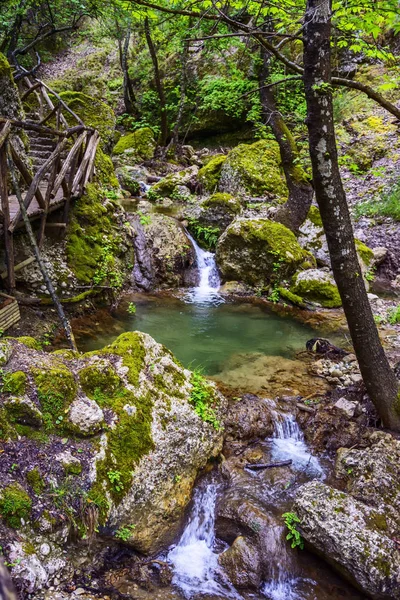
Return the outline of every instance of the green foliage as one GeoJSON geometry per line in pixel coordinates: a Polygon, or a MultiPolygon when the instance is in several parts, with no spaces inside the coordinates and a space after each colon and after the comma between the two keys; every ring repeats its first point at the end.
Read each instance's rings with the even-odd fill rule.
{"type": "Polygon", "coordinates": [[[191,378],[192,389],[190,398],[190,402],[193,406],[196,413],[201,419],[210,424],[218,431],[221,429],[221,425],[217,417],[216,413],[217,399],[213,388],[208,384],[206,379],[202,376],[200,372],[194,371],[191,378]]]}
{"type": "Polygon", "coordinates": [[[26,388],[27,382],[27,378],[25,373],[21,371],[17,371],[12,373],[8,373],[0,372],[1,387],[1,391],[5,393],[10,393],[19,396],[24,394],[26,388]]]}
{"type": "Polygon", "coordinates": [[[137,309],[136,305],[132,302],[130,302],[127,309],[128,313],[132,315],[136,314],[137,309]]]}
{"type": "Polygon", "coordinates": [[[26,479],[28,483],[34,491],[36,495],[42,494],[45,488],[45,483],[39,470],[36,466],[35,468],[27,472],[26,479]]]}
{"type": "Polygon", "coordinates": [[[298,547],[303,550],[304,546],[304,541],[299,531],[298,530],[298,526],[301,522],[299,518],[295,513],[291,512],[287,512],[282,515],[282,517],[288,530],[288,535],[287,533],[286,539],[291,542],[291,549],[298,547]]]}
{"type": "Polygon", "coordinates": [[[208,249],[214,249],[217,243],[218,239],[220,235],[220,230],[218,227],[206,226],[200,223],[197,219],[193,218],[188,218],[188,229],[193,235],[199,243],[203,246],[208,249]]]}
{"type": "Polygon", "coordinates": [[[140,223],[142,226],[146,226],[150,224],[151,222],[151,215],[147,215],[140,211],[138,213],[140,219],[140,223]]]}
{"type": "Polygon", "coordinates": [[[359,218],[363,216],[372,217],[390,217],[396,221],[400,221],[400,180],[388,191],[383,193],[380,199],[373,199],[356,205],[354,211],[356,218],[359,218]]]}
{"type": "Polygon", "coordinates": [[[398,324],[400,323],[400,305],[398,305],[398,306],[392,309],[388,312],[388,322],[393,325],[398,324]]]}
{"type": "Polygon", "coordinates": [[[131,524],[126,526],[125,526],[118,529],[114,534],[115,538],[121,541],[127,541],[131,536],[136,526],[137,525],[131,524]]]}
{"type": "Polygon", "coordinates": [[[107,474],[108,478],[110,482],[113,486],[116,492],[121,492],[124,488],[124,486],[122,480],[122,473],[119,471],[108,471],[107,474]]]}
{"type": "Polygon", "coordinates": [[[7,524],[11,527],[16,529],[20,527],[22,518],[26,522],[29,518],[32,506],[32,501],[30,497],[24,489],[19,484],[15,483],[6,487],[1,491],[0,500],[0,514],[7,524]]]}

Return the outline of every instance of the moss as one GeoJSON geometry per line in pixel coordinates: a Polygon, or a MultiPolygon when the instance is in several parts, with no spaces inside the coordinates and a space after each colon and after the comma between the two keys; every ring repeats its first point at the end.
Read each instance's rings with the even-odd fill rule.
{"type": "Polygon", "coordinates": [[[146,160],[153,158],[155,147],[156,149],[156,144],[152,130],[149,128],[142,128],[130,133],[122,136],[114,147],[113,153],[117,155],[123,154],[126,151],[131,151],[133,155],[139,159],[146,160]]]}
{"type": "Polygon", "coordinates": [[[294,305],[303,308],[306,306],[303,299],[299,296],[298,295],[283,287],[278,287],[278,291],[281,299],[282,299],[289,302],[294,305]]]}
{"type": "Polygon", "coordinates": [[[286,185],[281,168],[281,158],[278,144],[274,141],[270,140],[261,140],[251,145],[241,144],[230,151],[223,166],[220,183],[220,187],[234,193],[235,189],[239,192],[243,190],[247,193],[256,196],[272,195],[279,199],[286,199],[288,194],[286,185]]]}
{"type": "Polygon", "coordinates": [[[318,227],[323,227],[322,220],[319,209],[315,206],[311,206],[309,211],[307,217],[314,225],[318,227]]]}
{"type": "MultiPolygon", "coordinates": [[[[82,93],[83,92],[67,91],[59,93],[62,99],[82,120],[86,126],[95,128],[99,131],[101,138],[101,144],[103,148],[107,146],[112,142],[113,138],[116,120],[114,113],[110,107],[105,102],[82,93]]],[[[66,119],[70,125],[76,125],[76,121],[64,110],[66,119]]]]}
{"type": "Polygon", "coordinates": [[[373,530],[377,530],[382,532],[386,532],[388,530],[388,526],[386,516],[378,512],[372,511],[366,520],[368,527],[373,530]]]}
{"type": "Polygon", "coordinates": [[[64,366],[57,368],[51,368],[44,371],[36,368],[32,369],[32,373],[36,386],[38,398],[40,402],[42,410],[44,423],[46,428],[63,430],[64,415],[69,406],[75,398],[77,391],[77,386],[73,374],[64,366]]]}
{"type": "Polygon", "coordinates": [[[96,180],[101,183],[101,185],[111,188],[119,189],[119,183],[117,178],[115,174],[114,167],[111,158],[103,152],[101,148],[98,148],[96,154],[94,165],[95,165],[96,180]]]}
{"type": "Polygon", "coordinates": [[[9,416],[4,408],[0,408],[0,441],[6,441],[15,437],[16,435],[16,430],[10,422],[9,416]]]}
{"type": "Polygon", "coordinates": [[[27,383],[27,378],[26,374],[22,371],[18,371],[11,373],[5,373],[2,377],[2,391],[18,396],[25,394],[27,383]]]}
{"type": "Polygon", "coordinates": [[[55,356],[59,356],[64,358],[68,360],[72,360],[79,357],[79,352],[74,351],[69,349],[60,349],[52,352],[51,354],[55,356]]]}
{"type": "Polygon", "coordinates": [[[32,337],[27,336],[23,336],[21,337],[15,338],[17,341],[23,344],[29,348],[35,350],[40,350],[42,349],[41,345],[39,341],[32,337]]]}
{"type": "Polygon", "coordinates": [[[226,155],[217,155],[210,159],[206,165],[199,170],[198,177],[199,181],[206,191],[213,192],[218,186],[221,174],[221,170],[224,163],[226,159],[226,155]]]}
{"type": "MultiPolygon", "coordinates": [[[[83,292],[75,296],[67,298],[61,298],[60,301],[63,304],[76,304],[83,301],[92,296],[96,294],[98,291],[91,289],[83,292]]],[[[53,304],[53,301],[49,298],[41,298],[41,305],[48,305],[53,304]]]]}
{"type": "Polygon", "coordinates": [[[89,353],[83,356],[104,355],[109,355],[110,354],[122,357],[123,365],[128,368],[128,380],[130,384],[137,386],[139,382],[139,375],[144,366],[145,351],[142,339],[140,334],[136,332],[128,332],[121,335],[111,344],[100,351],[89,353]]]}
{"type": "Polygon", "coordinates": [[[202,207],[208,209],[220,209],[231,214],[236,215],[240,213],[241,209],[241,205],[238,199],[234,198],[232,195],[225,193],[215,193],[202,203],[202,207]]]}
{"type": "Polygon", "coordinates": [[[75,462],[76,461],[69,463],[67,463],[63,464],[64,469],[66,474],[69,475],[77,476],[81,474],[82,472],[82,466],[80,462],[79,461],[75,462]]]}
{"type": "Polygon", "coordinates": [[[297,280],[291,290],[294,293],[313,302],[317,302],[326,308],[336,308],[342,306],[340,295],[336,284],[327,279],[326,280],[314,279],[310,279],[306,280],[297,280]]]}
{"type": "Polygon", "coordinates": [[[27,472],[26,477],[28,483],[36,495],[41,495],[45,488],[45,483],[40,472],[37,467],[27,472]]]}
{"type": "Polygon", "coordinates": [[[27,556],[36,554],[36,550],[34,545],[30,542],[24,542],[22,546],[23,551],[27,556]]]}
{"type": "Polygon", "coordinates": [[[0,77],[2,77],[6,76],[7,78],[11,78],[11,68],[9,63],[5,55],[0,52],[0,77]]]}
{"type": "Polygon", "coordinates": [[[5,401],[4,405],[11,422],[38,428],[42,425],[43,421],[42,415],[33,403],[28,398],[10,397],[5,401]]]}
{"type": "Polygon", "coordinates": [[[113,368],[107,365],[106,366],[102,365],[96,366],[94,365],[83,368],[79,373],[80,384],[83,390],[89,397],[93,397],[93,395],[98,388],[102,393],[111,395],[117,391],[121,386],[121,381],[113,368]]]}
{"type": "Polygon", "coordinates": [[[369,266],[374,257],[374,253],[373,252],[368,246],[359,240],[355,238],[355,243],[357,252],[359,256],[366,266],[369,266]]]}
{"type": "Polygon", "coordinates": [[[67,263],[80,283],[91,284],[104,256],[105,248],[107,248],[107,256],[116,257],[120,251],[122,239],[119,229],[119,224],[115,222],[114,214],[117,207],[109,199],[105,206],[104,202],[105,193],[96,183],[89,183],[83,196],[76,201],[70,223],[67,230],[66,249],[67,263]]]}
{"type": "Polygon", "coordinates": [[[0,498],[0,514],[6,523],[12,528],[17,529],[21,526],[21,520],[27,521],[30,515],[32,506],[32,501],[29,495],[19,484],[15,483],[8,486],[2,490],[0,498]]]}

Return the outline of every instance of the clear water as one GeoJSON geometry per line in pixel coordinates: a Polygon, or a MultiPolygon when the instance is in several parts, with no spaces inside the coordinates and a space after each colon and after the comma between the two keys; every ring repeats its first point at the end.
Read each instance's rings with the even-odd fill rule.
{"type": "Polygon", "coordinates": [[[186,301],[197,304],[213,305],[217,305],[223,302],[223,300],[219,293],[220,283],[220,279],[216,263],[214,254],[201,248],[190,234],[186,231],[187,236],[191,242],[195,252],[196,258],[196,264],[198,271],[198,282],[197,286],[189,290],[185,297],[186,301]]]}
{"type": "Polygon", "coordinates": [[[92,330],[87,330],[87,336],[77,333],[79,349],[83,351],[96,350],[112,342],[116,336],[124,332],[138,330],[149,334],[172,351],[186,367],[202,367],[207,375],[218,374],[224,367],[224,363],[234,355],[245,354],[276,356],[293,358],[297,351],[304,350],[306,341],[316,335],[312,329],[287,318],[283,318],[251,304],[196,304],[169,297],[151,297],[145,295],[127,299],[113,319],[103,314],[92,330]],[[130,315],[126,309],[130,300],[136,304],[136,314],[130,315]]]}

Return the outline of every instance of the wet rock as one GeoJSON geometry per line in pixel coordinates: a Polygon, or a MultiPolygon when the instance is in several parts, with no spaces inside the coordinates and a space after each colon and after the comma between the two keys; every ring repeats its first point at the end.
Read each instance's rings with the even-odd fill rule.
{"type": "Polygon", "coordinates": [[[225,432],[227,441],[238,440],[249,440],[260,437],[265,437],[272,434],[273,426],[271,411],[271,405],[269,401],[263,398],[250,394],[246,394],[241,398],[230,402],[225,423],[225,432]]]}
{"type": "Polygon", "coordinates": [[[198,218],[198,221],[208,227],[218,227],[221,231],[225,230],[241,211],[241,206],[239,200],[229,194],[223,193],[216,193],[201,203],[201,211],[198,218]]]}
{"type": "Polygon", "coordinates": [[[120,184],[122,189],[127,191],[134,196],[139,195],[141,190],[141,183],[147,184],[148,176],[148,171],[144,167],[134,166],[126,166],[117,168],[115,173],[120,184]]]}
{"type": "Polygon", "coordinates": [[[104,414],[102,410],[95,401],[85,397],[80,397],[70,405],[68,417],[70,422],[80,435],[93,435],[101,430],[104,420],[104,414]]]}
{"type": "Polygon", "coordinates": [[[258,550],[250,540],[242,536],[238,536],[235,540],[230,548],[221,554],[218,559],[219,564],[223,567],[231,582],[236,588],[243,589],[249,588],[252,589],[258,589],[261,583],[261,577],[262,573],[261,566],[261,562],[258,550]]]}
{"type": "Polygon", "coordinates": [[[348,495],[320,482],[313,481],[306,484],[298,490],[294,508],[301,520],[300,530],[304,538],[312,549],[322,556],[343,575],[370,597],[377,600],[392,600],[400,598],[400,553],[395,541],[391,540],[390,532],[391,526],[384,510],[372,508],[348,495]]]}
{"type": "MultiPolygon", "coordinates": [[[[161,198],[169,197],[176,192],[179,186],[191,187],[195,187],[194,181],[196,180],[199,171],[198,166],[194,165],[181,171],[170,174],[163,178],[152,186],[148,194],[148,198],[151,200],[158,200],[161,198]]],[[[186,190],[183,197],[187,197],[186,190]]]]}
{"type": "Polygon", "coordinates": [[[320,269],[311,269],[302,271],[295,275],[293,284],[291,288],[291,292],[305,299],[316,303],[326,308],[333,308],[341,306],[341,300],[337,286],[332,276],[327,272],[320,269]]]}
{"type": "Polygon", "coordinates": [[[18,423],[22,425],[28,425],[36,428],[41,426],[43,423],[43,416],[41,412],[34,403],[28,396],[23,396],[19,397],[12,397],[5,399],[4,406],[6,409],[8,414],[18,423]]]}

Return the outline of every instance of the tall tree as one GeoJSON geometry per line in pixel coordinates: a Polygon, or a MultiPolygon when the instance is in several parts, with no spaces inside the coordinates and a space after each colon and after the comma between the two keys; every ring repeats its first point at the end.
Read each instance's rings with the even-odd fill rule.
{"type": "Polygon", "coordinates": [[[381,343],[371,309],[357,256],[349,210],[339,171],[333,116],[331,73],[331,26],[332,4],[331,0],[308,0],[304,23],[304,81],[307,106],[307,123],[309,134],[309,146],[315,191],[328,244],[334,276],[340,293],[354,348],[366,388],[385,426],[400,432],[400,404],[399,385],[386,357],[381,343]]]}
{"type": "Polygon", "coordinates": [[[160,114],[161,128],[159,140],[160,147],[165,147],[167,142],[169,132],[167,112],[167,106],[165,92],[156,49],[151,33],[149,18],[146,16],[144,24],[145,34],[148,47],[151,58],[153,64],[155,84],[160,104],[160,114]]]}

